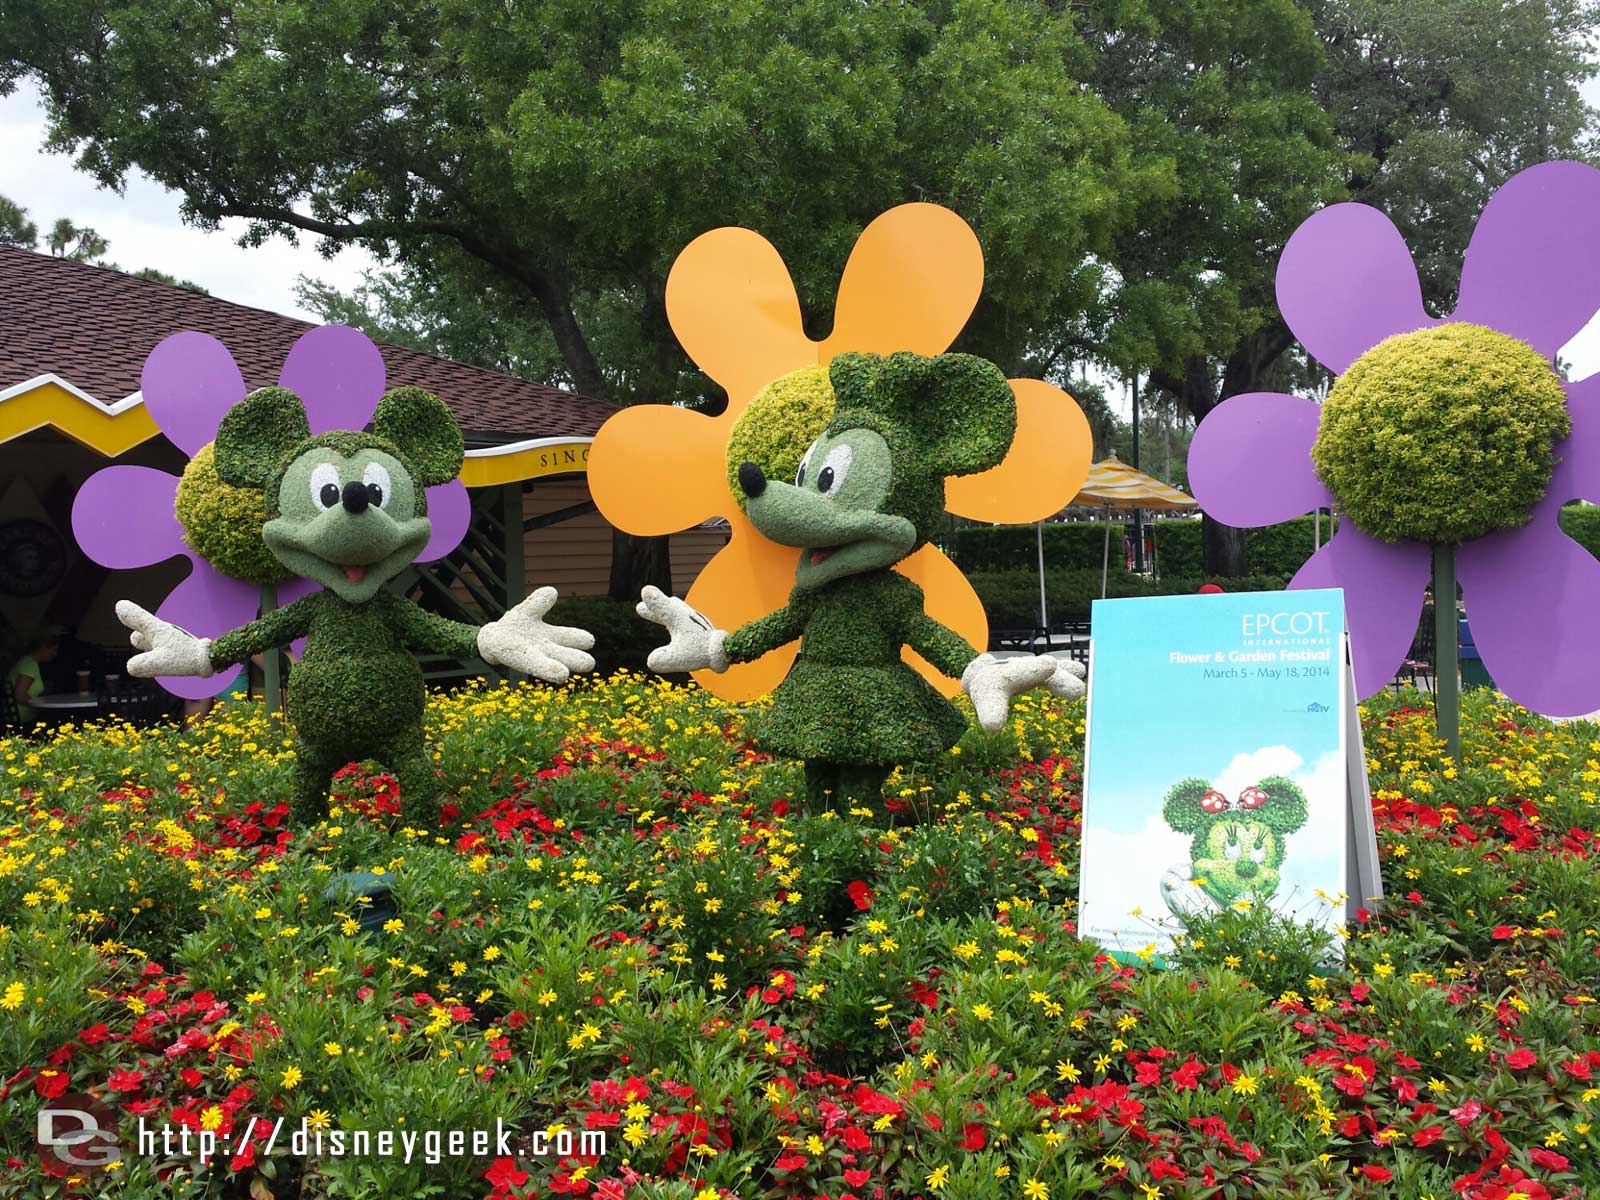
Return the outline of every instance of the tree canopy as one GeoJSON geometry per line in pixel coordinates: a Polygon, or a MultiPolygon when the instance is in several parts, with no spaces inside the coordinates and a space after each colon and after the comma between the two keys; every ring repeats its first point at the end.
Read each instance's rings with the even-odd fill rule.
{"type": "Polygon", "coordinates": [[[1381,201],[1422,224],[1429,164],[1476,154],[1448,198],[1463,211],[1529,153],[1568,153],[1582,134],[1580,0],[1553,0],[1548,21],[1493,0],[965,0],[863,5],[856,0],[729,0],[713,13],[691,0],[507,0],[328,0],[309,6],[259,0],[41,0],[0,10],[0,90],[34,78],[45,95],[52,143],[109,186],[136,167],[183,195],[185,216],[203,226],[245,217],[251,240],[301,235],[367,246],[389,266],[353,298],[308,285],[307,302],[400,339],[625,402],[718,402],[678,349],[664,320],[664,280],[675,254],[706,228],[737,223],[762,231],[790,264],[811,333],[825,333],[840,269],[860,229],[883,209],[912,199],[943,202],[973,223],[987,255],[984,301],[958,347],[1065,380],[1091,362],[1125,373],[1148,371],[1198,419],[1221,397],[1275,370],[1289,344],[1272,304],[1271,270],[1286,236],[1316,205],[1349,195],[1381,201]],[[1514,116],[1492,101],[1514,94],[1514,116]]]}

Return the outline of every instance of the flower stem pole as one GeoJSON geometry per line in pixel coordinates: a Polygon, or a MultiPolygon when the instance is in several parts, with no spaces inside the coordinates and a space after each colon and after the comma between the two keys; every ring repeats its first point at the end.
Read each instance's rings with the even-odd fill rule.
{"type": "Polygon", "coordinates": [[[1433,586],[1436,654],[1435,675],[1436,727],[1438,735],[1445,741],[1448,753],[1454,758],[1459,758],[1459,697],[1458,644],[1459,630],[1456,605],[1456,577],[1453,545],[1440,544],[1433,547],[1433,586]]]}
{"type": "MultiPolygon", "coordinates": [[[[264,681],[264,701],[269,716],[279,711],[281,703],[280,653],[277,647],[270,648],[263,659],[264,681]]],[[[275,587],[271,584],[262,584],[260,596],[260,612],[263,617],[278,607],[275,587]]]]}

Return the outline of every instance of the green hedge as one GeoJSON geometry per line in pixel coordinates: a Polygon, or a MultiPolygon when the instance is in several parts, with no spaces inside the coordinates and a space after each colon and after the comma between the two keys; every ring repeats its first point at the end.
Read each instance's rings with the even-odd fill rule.
{"type": "MultiPolygon", "coordinates": [[[[1309,515],[1278,524],[1244,531],[1246,570],[1253,574],[1292,576],[1313,553],[1314,518],[1309,515]]],[[[1162,574],[1201,575],[1205,572],[1200,519],[1168,519],[1154,522],[1157,565],[1162,574]]],[[[1337,525],[1325,517],[1322,522],[1322,539],[1325,543],[1337,525]]]]}
{"type": "Polygon", "coordinates": [[[568,596],[558,600],[546,618],[550,624],[576,625],[595,634],[596,644],[591,653],[596,660],[596,673],[602,677],[621,669],[647,671],[647,658],[650,651],[667,640],[666,630],[638,616],[633,603],[617,601],[605,596],[568,596]]]}
{"type": "MultiPolygon", "coordinates": [[[[958,527],[949,537],[946,549],[952,559],[966,572],[1027,567],[1037,570],[1038,546],[1035,525],[995,525],[958,527]]],[[[1052,523],[1044,526],[1043,534],[1046,569],[1100,568],[1105,550],[1105,525],[1098,523],[1052,523]]],[[[1123,527],[1119,524],[1111,530],[1113,566],[1120,565],[1123,527]]]]}
{"type": "MultiPolygon", "coordinates": [[[[1039,590],[1037,569],[1015,568],[1006,570],[976,571],[968,575],[985,608],[991,628],[1032,628],[1038,624],[1039,590]]],[[[1287,580],[1282,576],[1261,575],[1212,580],[1204,576],[1165,576],[1157,583],[1124,570],[1112,570],[1107,577],[1106,596],[1121,597],[1195,593],[1205,582],[1215,582],[1228,591],[1279,590],[1287,580]]],[[[1052,625],[1064,621],[1088,621],[1093,600],[1101,597],[1101,570],[1083,568],[1045,571],[1047,614],[1052,625]]]]}
{"type": "MultiPolygon", "coordinates": [[[[1252,573],[1292,577],[1313,551],[1313,517],[1306,516],[1276,525],[1245,530],[1246,567],[1252,573]]],[[[1154,523],[1158,566],[1162,574],[1200,575],[1204,572],[1200,521],[1167,519],[1154,523]]],[[[1563,530],[1598,558],[1600,554],[1600,506],[1572,505],[1562,509],[1559,520],[1563,530]]],[[[1323,542],[1329,538],[1336,526],[1325,517],[1323,521],[1323,542]]]]}
{"type": "Polygon", "coordinates": [[[1559,518],[1560,527],[1570,536],[1600,559],[1600,507],[1572,505],[1562,509],[1559,518]]]}

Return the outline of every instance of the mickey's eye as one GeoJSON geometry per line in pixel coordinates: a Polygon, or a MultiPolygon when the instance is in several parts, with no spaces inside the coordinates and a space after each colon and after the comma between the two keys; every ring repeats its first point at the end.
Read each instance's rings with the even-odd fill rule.
{"type": "Polygon", "coordinates": [[[1252,849],[1250,855],[1251,859],[1258,864],[1264,863],[1267,853],[1266,846],[1263,844],[1252,849]]]}
{"type": "Polygon", "coordinates": [[[1223,851],[1225,859],[1229,861],[1234,861],[1238,860],[1241,854],[1241,846],[1236,842],[1225,845],[1223,851]]]}
{"type": "Polygon", "coordinates": [[[321,510],[332,509],[341,503],[341,488],[338,471],[332,463],[321,463],[314,468],[310,476],[309,487],[311,497],[314,505],[321,510]]]}
{"type": "Polygon", "coordinates": [[[819,438],[817,442],[813,442],[808,449],[799,466],[795,480],[795,486],[800,487],[804,485],[811,459],[818,443],[821,439],[819,438]]]}
{"type": "Polygon", "coordinates": [[[373,462],[366,466],[363,473],[363,480],[371,504],[381,508],[386,507],[391,491],[391,475],[381,463],[373,462]]]}
{"type": "Polygon", "coordinates": [[[820,493],[826,494],[841,486],[846,478],[853,455],[852,448],[847,444],[835,447],[829,452],[817,477],[817,488],[820,493]]]}

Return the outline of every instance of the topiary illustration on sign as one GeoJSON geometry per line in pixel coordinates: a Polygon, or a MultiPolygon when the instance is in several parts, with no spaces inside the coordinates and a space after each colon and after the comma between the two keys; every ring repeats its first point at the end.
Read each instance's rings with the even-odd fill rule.
{"type": "Polygon", "coordinates": [[[655,671],[725,670],[800,638],[799,656],[754,729],[757,742],[770,753],[803,760],[812,808],[864,806],[882,811],[882,783],[893,766],[943,754],[967,728],[962,713],[901,659],[907,645],[940,671],[961,681],[986,729],[1002,726],[1013,695],[1042,684],[1065,696],[1082,695],[1081,666],[1045,655],[996,660],[926,614],[921,587],[891,568],[926,543],[945,509],[945,478],[989,470],[1004,459],[1016,434],[1016,404],[1010,385],[995,365],[968,354],[925,356],[904,352],[887,355],[840,353],[828,367],[795,372],[772,386],[794,394],[776,397],[769,424],[758,396],[729,444],[731,465],[747,516],[763,537],[802,550],[787,606],[729,633],[719,629],[683,601],[647,587],[639,614],[668,628],[672,640],[652,653],[648,662],[655,671]],[[771,477],[769,469],[793,470],[793,483],[771,477]],[[800,428],[814,438],[808,447],[792,435],[800,428]]]}
{"type": "Polygon", "coordinates": [[[261,652],[306,637],[305,651],[289,678],[289,700],[296,727],[293,816],[304,823],[326,814],[328,785],[334,771],[353,760],[376,759],[393,770],[400,784],[402,816],[415,825],[436,820],[438,781],[423,736],[424,681],[412,651],[472,658],[556,682],[593,667],[591,635],[579,629],[547,625],[542,619],[557,599],[554,588],[541,588],[499,619],[481,627],[444,619],[383,588],[417,557],[432,535],[425,489],[455,479],[463,458],[463,436],[445,405],[431,393],[410,386],[390,390],[378,401],[371,434],[339,429],[313,437],[305,406],[295,392],[278,386],[250,393],[222,417],[213,448],[218,483],[261,498],[259,536],[279,566],[324,588],[214,639],[199,638],[125,600],[117,604],[117,617],[132,630],[131,674],[206,676],[261,652]]]}
{"type": "Polygon", "coordinates": [[[1181,918],[1207,906],[1205,898],[1220,909],[1242,902],[1266,902],[1274,896],[1281,881],[1280,869],[1286,857],[1288,836],[1304,826],[1308,817],[1308,802],[1301,788],[1283,776],[1270,776],[1245,789],[1232,801],[1205,779],[1188,778],[1173,786],[1164,800],[1163,815],[1168,826],[1178,833],[1192,834],[1191,860],[1186,868],[1174,868],[1161,885],[1168,907],[1181,918]],[[1174,872],[1188,875],[1183,879],[1173,879],[1174,872]]]}

